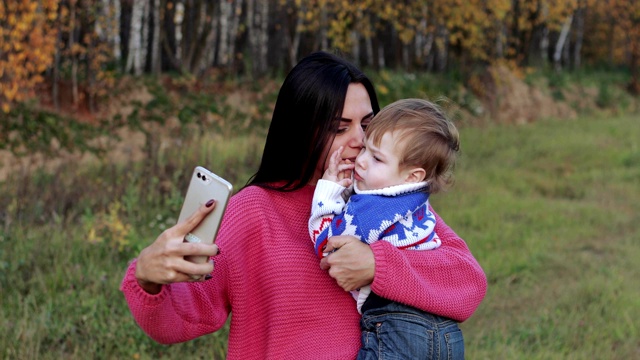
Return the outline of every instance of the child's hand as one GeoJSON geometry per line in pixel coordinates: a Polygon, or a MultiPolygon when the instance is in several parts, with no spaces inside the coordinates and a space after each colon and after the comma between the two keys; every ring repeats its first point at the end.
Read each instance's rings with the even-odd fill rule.
{"type": "Polygon", "coordinates": [[[352,171],[356,165],[349,160],[342,160],[341,155],[343,150],[342,146],[332,154],[329,160],[328,168],[324,171],[323,179],[335,182],[344,187],[349,187],[352,183],[352,171]]]}

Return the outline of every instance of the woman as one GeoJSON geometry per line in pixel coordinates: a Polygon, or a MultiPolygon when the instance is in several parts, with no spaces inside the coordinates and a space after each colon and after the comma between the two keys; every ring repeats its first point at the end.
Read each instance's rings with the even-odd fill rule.
{"type": "Polygon", "coordinates": [[[121,287],[133,315],[142,329],[155,340],[162,343],[182,342],[219,330],[232,312],[227,359],[354,359],[360,346],[359,316],[349,291],[367,284],[380,296],[463,322],[475,311],[486,293],[486,277],[466,245],[438,216],[435,230],[443,243],[437,251],[418,252],[400,250],[385,242],[378,242],[369,246],[350,236],[330,238],[327,248],[340,248],[319,263],[308,238],[308,216],[315,185],[329,162],[328,155],[343,145],[343,158],[353,161],[363,145],[364,129],[379,107],[375,91],[369,79],[356,67],[340,58],[322,51],[305,57],[288,74],[278,96],[260,167],[248,185],[231,198],[214,245],[183,243],[183,238],[214,206],[210,201],[186,221],[166,230],[129,265],[121,287]],[[183,260],[185,255],[214,255],[215,264],[195,264],[183,260]],[[190,276],[210,274],[211,279],[195,282],[190,276]]]}

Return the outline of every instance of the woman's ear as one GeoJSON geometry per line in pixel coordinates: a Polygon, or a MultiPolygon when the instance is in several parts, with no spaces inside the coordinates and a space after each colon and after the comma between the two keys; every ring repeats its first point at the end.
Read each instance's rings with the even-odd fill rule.
{"type": "Polygon", "coordinates": [[[422,168],[415,168],[407,170],[407,174],[405,178],[405,183],[416,183],[424,181],[426,177],[426,171],[422,168]]]}

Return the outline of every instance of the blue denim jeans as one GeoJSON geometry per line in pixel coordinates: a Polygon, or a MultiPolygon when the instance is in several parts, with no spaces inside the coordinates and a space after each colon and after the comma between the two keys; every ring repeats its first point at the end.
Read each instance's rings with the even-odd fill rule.
{"type": "Polygon", "coordinates": [[[443,359],[460,360],[464,359],[464,345],[463,336],[457,322],[446,318],[430,314],[402,304],[392,302],[383,306],[365,311],[361,319],[361,336],[362,346],[358,354],[357,360],[390,359],[443,359]]]}

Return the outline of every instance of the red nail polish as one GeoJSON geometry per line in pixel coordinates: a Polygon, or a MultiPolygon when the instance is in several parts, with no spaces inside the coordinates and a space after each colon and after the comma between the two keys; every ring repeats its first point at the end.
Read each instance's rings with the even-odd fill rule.
{"type": "Polygon", "coordinates": [[[205,205],[207,207],[211,207],[215,202],[215,200],[213,199],[209,200],[205,205]]]}

